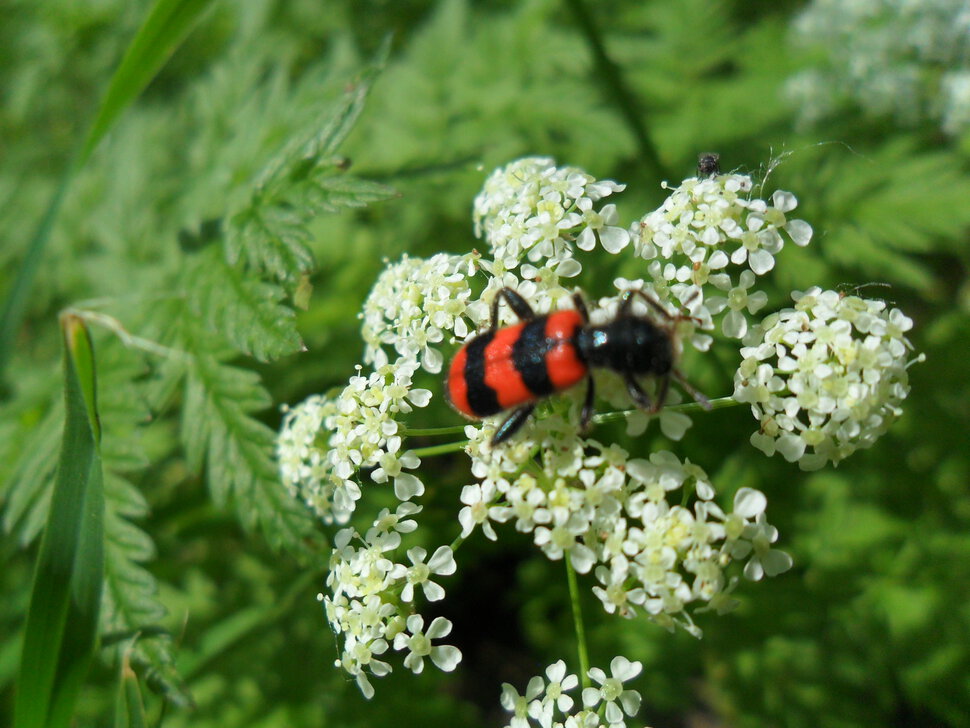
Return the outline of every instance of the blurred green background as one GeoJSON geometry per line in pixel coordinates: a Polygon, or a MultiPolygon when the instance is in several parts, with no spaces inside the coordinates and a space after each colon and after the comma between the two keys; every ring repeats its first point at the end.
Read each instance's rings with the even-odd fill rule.
{"type": "MultiPolygon", "coordinates": [[[[843,4],[724,0],[568,2],[253,1],[214,4],[72,181],[40,265],[5,377],[0,423],[0,586],[0,725],[9,724],[38,535],[44,522],[62,423],[57,311],[86,300],[136,335],[190,352],[192,365],[123,345],[110,331],[96,330],[106,471],[108,636],[141,635],[131,658],[151,721],[170,726],[499,726],[509,721],[498,702],[501,681],[523,686],[547,664],[574,654],[563,572],[507,527],[496,545],[477,536],[464,546],[441,613],[452,619],[463,662],[455,674],[393,672],[369,703],[333,664],[336,646],[314,595],[324,587],[328,534],[277,488],[269,452],[281,405],[345,383],[362,351],[357,313],[384,259],[472,249],[471,202],[490,170],[522,155],[541,154],[629,185],[616,199],[625,225],[658,205],[665,195],[659,182],[691,176],[699,152],[720,152],[722,168],[760,176],[778,159],[764,190],[791,189],[816,237],[807,249],[786,248],[769,283],[770,310],[785,305],[792,288],[888,282],[868,295],[887,298],[916,321],[910,339],[928,360],[914,369],[905,414],[875,447],[813,475],[747,446],[754,422],[743,407],[699,417],[678,450],[705,468],[721,491],[759,487],[796,567],[779,578],[738,588],[741,608],[727,617],[701,616],[702,641],[643,622],[609,619],[590,595],[586,608],[593,664],[605,666],[616,653],[643,661],[641,723],[674,728],[781,726],[970,726],[970,456],[970,290],[967,283],[970,221],[970,103],[955,93],[970,76],[970,32],[959,2],[843,4]],[[306,222],[314,291],[295,324],[308,352],[255,327],[251,310],[224,297],[253,281],[212,277],[227,218],[255,200],[253,180],[278,150],[317,126],[390,35],[390,55],[333,166],[394,190],[390,199],[355,208],[350,198],[306,222]]],[[[30,240],[149,4],[119,0],[6,1],[0,7],[0,295],[8,295],[30,240]]],[[[429,543],[447,543],[457,532],[458,492],[470,478],[460,457],[426,472],[429,543]]],[[[110,724],[125,640],[107,642],[80,695],[78,725],[110,724]]],[[[695,377],[709,396],[729,395],[735,356],[729,347],[695,377]]],[[[584,272],[583,287],[605,296],[614,274],[637,275],[629,268],[584,272]]],[[[436,398],[423,424],[454,424],[457,417],[436,398]]],[[[306,284],[292,276],[268,294],[286,302],[306,284]]],[[[663,442],[635,441],[643,453],[663,442]]]]}

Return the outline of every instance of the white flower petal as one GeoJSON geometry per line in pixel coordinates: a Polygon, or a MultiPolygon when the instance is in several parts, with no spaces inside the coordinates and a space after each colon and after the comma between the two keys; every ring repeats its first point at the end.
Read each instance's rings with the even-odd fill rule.
{"type": "Polygon", "coordinates": [[[459,649],[453,646],[445,645],[433,647],[430,656],[433,663],[440,669],[445,672],[449,672],[454,671],[462,659],[462,655],[459,649]]]}
{"type": "Polygon", "coordinates": [[[606,251],[612,254],[617,254],[629,244],[631,238],[627,230],[617,227],[606,227],[599,231],[600,240],[603,247],[606,251]]]}
{"type": "Polygon", "coordinates": [[[742,487],[736,494],[734,500],[734,513],[743,518],[750,519],[755,517],[764,512],[767,504],[767,500],[764,494],[758,490],[746,487],[742,487]]]}
{"type": "Polygon", "coordinates": [[[415,475],[408,473],[403,473],[394,478],[394,492],[396,497],[402,501],[407,501],[414,497],[423,495],[425,489],[423,484],[415,475]]]}

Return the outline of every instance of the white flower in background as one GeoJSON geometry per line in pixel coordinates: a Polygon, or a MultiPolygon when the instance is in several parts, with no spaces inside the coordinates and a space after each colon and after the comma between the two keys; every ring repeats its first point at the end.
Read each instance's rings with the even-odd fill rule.
{"type": "Polygon", "coordinates": [[[840,109],[846,101],[851,101],[871,116],[891,115],[904,124],[911,125],[927,118],[939,121],[944,131],[950,134],[959,134],[970,126],[970,11],[965,0],[937,0],[918,2],[899,0],[868,0],[864,2],[841,2],[837,0],[813,0],[793,21],[794,35],[802,44],[821,51],[824,61],[791,77],[786,85],[788,95],[798,105],[803,123],[814,123],[840,109]]]}
{"type": "Polygon", "coordinates": [[[899,309],[887,309],[885,302],[814,288],[804,292],[793,292],[795,307],[767,317],[748,339],[761,342],[741,349],[742,363],[735,376],[735,399],[749,403],[760,426],[750,442],[770,456],[776,452],[807,470],[819,469],[827,462],[837,463],[858,449],[870,447],[901,412],[901,404],[909,392],[907,368],[912,347],[905,335],[913,323],[899,309]]]}
{"type": "Polygon", "coordinates": [[[290,492],[300,498],[318,514],[325,523],[346,523],[360,498],[359,470],[374,467],[370,477],[376,483],[393,482],[396,496],[402,501],[423,493],[423,485],[417,477],[402,470],[418,468],[421,460],[403,447],[398,418],[430,403],[431,391],[413,387],[411,378],[418,366],[417,361],[401,359],[394,363],[385,363],[368,376],[355,375],[336,398],[313,395],[300,405],[287,411],[277,441],[277,453],[282,481],[290,492]]]}
{"type": "Polygon", "coordinates": [[[461,255],[438,254],[427,259],[404,257],[399,262],[388,265],[378,278],[364,305],[362,335],[366,344],[364,362],[378,367],[388,359],[382,347],[391,346],[401,358],[417,360],[426,371],[436,373],[441,370],[443,356],[436,346],[452,336],[463,338],[468,333],[464,317],[471,293],[467,279],[474,273],[476,255],[461,255]]]}
{"type": "Polygon", "coordinates": [[[625,187],[609,180],[599,181],[577,167],[556,167],[553,159],[546,157],[527,157],[516,161],[492,173],[474,202],[475,235],[488,243],[494,267],[493,275],[499,276],[506,271],[512,271],[525,261],[535,264],[541,261],[560,277],[573,277],[581,271],[581,264],[574,258],[573,249],[592,250],[598,241],[607,252],[616,253],[629,243],[629,232],[618,226],[615,205],[606,205],[598,210],[594,204],[625,187]]]}
{"type": "Polygon", "coordinates": [[[521,695],[516,691],[515,687],[508,683],[503,683],[500,699],[500,705],[513,714],[510,724],[510,728],[525,728],[529,725],[530,705],[538,701],[534,700],[543,693],[545,686],[541,677],[536,676],[529,681],[525,694],[521,695]]]}
{"type": "Polygon", "coordinates": [[[787,217],[798,203],[790,192],[776,191],[769,202],[751,196],[753,184],[749,176],[736,174],[723,174],[710,177],[685,179],[656,210],[646,215],[632,228],[635,253],[651,263],[648,267],[653,289],[661,300],[672,299],[690,308],[690,314],[705,322],[729,308],[721,327],[726,335],[740,339],[747,327],[742,312],[755,313],[767,300],[763,292],[750,292],[757,278],[774,268],[774,256],[783,249],[786,235],[795,245],[804,246],[810,242],[813,230],[805,221],[787,217]]]}
{"type": "Polygon", "coordinates": [[[612,728],[626,728],[625,716],[634,717],[639,708],[641,697],[637,691],[624,688],[623,683],[635,677],[642,669],[641,664],[617,656],[611,663],[611,677],[599,668],[590,669],[588,675],[600,686],[583,691],[584,704],[588,696],[590,702],[575,712],[571,712],[577,702],[568,693],[578,688],[579,680],[575,674],[569,674],[564,661],[560,660],[546,668],[545,673],[548,682],[541,676],[532,677],[524,695],[519,695],[515,688],[507,683],[502,685],[501,706],[514,715],[505,728],[528,728],[535,725],[544,728],[597,728],[608,725],[612,728]],[[601,703],[606,705],[599,711],[591,708],[601,703]]]}
{"type": "Polygon", "coordinates": [[[970,68],[947,73],[941,82],[941,89],[944,109],[941,121],[943,130],[948,134],[955,135],[970,126],[970,68]]]}

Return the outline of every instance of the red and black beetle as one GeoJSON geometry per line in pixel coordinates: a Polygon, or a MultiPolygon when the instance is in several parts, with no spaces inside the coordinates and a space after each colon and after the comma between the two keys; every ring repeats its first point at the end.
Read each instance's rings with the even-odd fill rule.
{"type": "Polygon", "coordinates": [[[513,410],[494,433],[492,444],[499,444],[514,436],[535,408],[537,400],[569,388],[586,378],[587,390],[581,416],[581,428],[586,429],[593,415],[594,387],[591,370],[597,368],[611,369],[621,375],[635,404],[652,413],[658,412],[665,402],[671,376],[706,409],[710,407],[708,400],[688,383],[675,365],[678,352],[674,338],[674,325],[688,316],[669,314],[658,302],[641,290],[631,289],[623,292],[616,316],[604,325],[592,325],[583,298],[577,293],[573,295],[575,308],[537,316],[527,301],[514,290],[507,287],[500,290],[492,303],[490,329],[465,343],[452,360],[447,380],[447,394],[452,406],[466,416],[477,420],[506,410],[513,410]],[[522,322],[506,327],[498,328],[498,305],[503,298],[522,322]],[[633,296],[639,296],[665,320],[663,324],[632,312],[633,296]],[[636,377],[653,376],[659,379],[656,394],[653,399],[642,389],[636,377]]]}

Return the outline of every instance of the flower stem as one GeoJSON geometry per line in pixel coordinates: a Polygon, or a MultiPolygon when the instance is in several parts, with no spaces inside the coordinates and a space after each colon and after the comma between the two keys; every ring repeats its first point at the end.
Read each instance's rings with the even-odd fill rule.
{"type": "Polygon", "coordinates": [[[421,448],[417,448],[410,451],[419,457],[427,457],[461,451],[470,443],[469,439],[455,442],[421,448]]]}
{"type": "MultiPolygon", "coordinates": [[[[637,409],[624,410],[604,413],[595,415],[592,419],[593,424],[599,424],[612,421],[624,419],[632,414],[644,411],[637,409]]],[[[664,408],[665,411],[682,412],[694,412],[707,411],[707,408],[696,402],[689,402],[676,405],[671,405],[664,408]]],[[[735,400],[732,396],[728,396],[715,399],[709,401],[710,409],[714,410],[727,408],[744,404],[735,400]]]]}
{"type": "Polygon", "coordinates": [[[433,428],[411,428],[405,427],[401,434],[405,436],[430,436],[445,435],[460,434],[464,432],[465,425],[456,425],[452,426],[433,428]]]}
{"type": "Polygon", "coordinates": [[[582,615],[579,590],[575,573],[567,553],[563,559],[566,567],[571,606],[575,626],[582,687],[586,688],[591,687],[590,679],[588,675],[589,667],[589,660],[584,626],[582,615]]]}
{"type": "Polygon", "coordinates": [[[466,538],[459,534],[451,543],[449,546],[453,552],[457,551],[460,546],[465,542],[466,538]]]}

